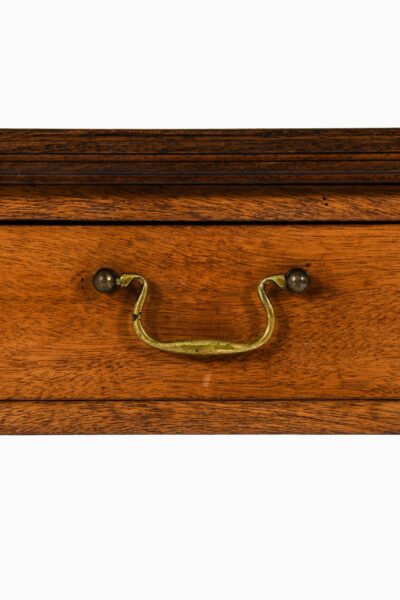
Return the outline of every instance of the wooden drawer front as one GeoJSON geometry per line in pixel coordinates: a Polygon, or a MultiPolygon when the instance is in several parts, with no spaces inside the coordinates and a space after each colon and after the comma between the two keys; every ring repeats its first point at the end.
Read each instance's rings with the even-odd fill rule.
{"type": "Polygon", "coordinates": [[[0,399],[116,399],[306,399],[397,398],[400,394],[400,225],[322,225],[96,226],[6,226],[0,226],[0,261],[2,272],[0,291],[1,322],[0,399]],[[164,353],[145,345],[136,337],[131,324],[131,310],[135,295],[135,289],[119,290],[110,296],[97,293],[90,282],[94,271],[106,265],[120,272],[137,272],[148,278],[150,289],[143,320],[150,333],[160,339],[220,338],[244,341],[259,336],[266,320],[256,292],[257,283],[265,276],[286,271],[295,265],[307,269],[313,279],[309,291],[301,296],[278,290],[271,294],[277,317],[277,328],[270,343],[255,352],[239,356],[200,359],[164,353]]]}

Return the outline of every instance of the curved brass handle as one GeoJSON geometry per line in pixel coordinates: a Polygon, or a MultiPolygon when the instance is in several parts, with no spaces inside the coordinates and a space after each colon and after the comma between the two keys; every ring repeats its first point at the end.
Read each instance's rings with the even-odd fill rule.
{"type": "Polygon", "coordinates": [[[257,339],[247,343],[218,340],[189,340],[164,342],[154,339],[148,334],[143,326],[141,318],[148,290],[148,284],[145,278],[138,274],[124,274],[118,275],[111,269],[103,268],[96,272],[93,278],[93,285],[100,292],[110,293],[117,287],[126,288],[136,279],[140,281],[142,286],[133,308],[132,317],[133,326],[139,339],[151,346],[160,350],[175,353],[199,356],[212,356],[245,353],[256,349],[266,344],[273,334],[275,323],[275,316],[273,307],[265,291],[265,285],[272,283],[281,288],[286,288],[295,292],[304,292],[309,282],[309,275],[302,269],[296,268],[291,270],[285,275],[274,275],[262,279],[258,285],[258,294],[267,316],[267,322],[263,334],[257,339]]]}

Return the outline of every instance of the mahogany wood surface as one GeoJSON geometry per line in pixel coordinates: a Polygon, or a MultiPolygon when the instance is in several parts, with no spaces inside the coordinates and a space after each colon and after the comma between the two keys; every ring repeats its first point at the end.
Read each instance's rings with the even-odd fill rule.
{"type": "Polygon", "coordinates": [[[233,221],[238,222],[287,222],[344,221],[351,222],[400,221],[400,186],[380,185],[361,185],[245,186],[113,186],[13,185],[0,185],[0,221],[42,220],[53,221],[102,221],[106,222],[125,221],[144,222],[148,221],[177,222],[233,221]]]}
{"type": "Polygon", "coordinates": [[[400,226],[396,224],[375,225],[212,225],[60,226],[0,226],[0,263],[3,269],[0,290],[2,350],[0,357],[0,387],[2,400],[47,400],[234,399],[238,400],[398,398],[400,390],[400,278],[400,226]],[[152,335],[161,339],[221,338],[243,341],[258,337],[264,327],[265,315],[255,291],[260,278],[298,266],[308,269],[313,280],[309,292],[301,296],[280,290],[271,290],[278,323],[273,339],[265,348],[242,356],[198,359],[160,352],[138,341],[132,329],[130,316],[135,290],[119,290],[111,296],[99,294],[91,285],[92,274],[103,265],[121,272],[141,272],[150,282],[150,293],[142,319],[152,335]]]}
{"type": "Polygon", "coordinates": [[[371,154],[387,154],[400,152],[400,128],[349,128],[344,129],[326,128],[322,129],[206,129],[157,130],[145,129],[140,130],[82,129],[0,129],[0,154],[15,155],[28,154],[33,157],[44,154],[67,155],[95,154],[108,155],[133,154],[151,155],[156,153],[160,155],[169,154],[181,155],[190,154],[222,154],[220,153],[250,155],[267,153],[290,154],[342,153],[371,154]]]}
{"type": "Polygon", "coordinates": [[[1,318],[0,389],[0,434],[96,433],[400,433],[399,368],[400,349],[399,268],[400,129],[262,130],[0,130],[0,296],[1,318]],[[273,295],[279,325],[272,344],[254,355],[200,362],[158,353],[137,341],[128,321],[134,292],[120,291],[112,297],[101,296],[90,287],[91,272],[104,264],[120,270],[141,269],[150,280],[151,290],[144,321],[152,333],[164,339],[210,335],[242,340],[260,332],[264,318],[255,293],[256,278],[293,265],[306,266],[314,279],[308,296],[295,297],[281,291],[273,295]],[[34,225],[45,222],[71,222],[71,226],[34,225]],[[222,228],[217,222],[236,223],[222,228]]]}
{"type": "Polygon", "coordinates": [[[234,184],[341,183],[400,183],[400,129],[358,129],[348,130],[333,129],[327,130],[146,130],[139,131],[103,130],[0,130],[0,183],[5,184],[190,184],[234,184]]]}
{"type": "Polygon", "coordinates": [[[0,402],[0,434],[218,434],[400,434],[400,402],[385,400],[295,401],[173,401],[72,401],[0,402]]]}

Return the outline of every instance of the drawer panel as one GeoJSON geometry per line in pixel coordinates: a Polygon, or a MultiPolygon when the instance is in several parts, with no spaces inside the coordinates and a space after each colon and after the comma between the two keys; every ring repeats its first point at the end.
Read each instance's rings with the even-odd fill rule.
{"type": "Polygon", "coordinates": [[[120,400],[179,399],[308,399],[397,398],[400,394],[400,276],[400,226],[394,225],[231,225],[44,226],[6,225],[0,226],[1,310],[0,399],[120,400]],[[243,342],[258,337],[265,326],[265,315],[256,292],[259,279],[297,266],[307,269],[313,279],[308,293],[298,295],[275,289],[271,294],[278,324],[269,344],[249,354],[211,358],[195,358],[161,352],[138,340],[131,325],[131,310],[138,288],[121,289],[111,295],[99,294],[91,284],[93,272],[105,265],[121,272],[137,272],[145,276],[150,286],[142,322],[154,337],[161,339],[219,338],[243,342]]]}

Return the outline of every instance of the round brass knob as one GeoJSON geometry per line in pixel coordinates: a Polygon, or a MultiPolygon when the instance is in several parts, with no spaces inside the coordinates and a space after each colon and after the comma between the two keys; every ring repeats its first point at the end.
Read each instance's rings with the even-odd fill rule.
{"type": "Polygon", "coordinates": [[[117,286],[117,280],[118,276],[112,269],[106,268],[101,268],[93,275],[92,282],[96,290],[102,293],[111,293],[117,286]]]}
{"type": "Polygon", "coordinates": [[[285,275],[286,285],[289,290],[296,293],[300,293],[304,292],[307,288],[309,284],[309,276],[306,271],[300,268],[293,268],[285,275]]]}

